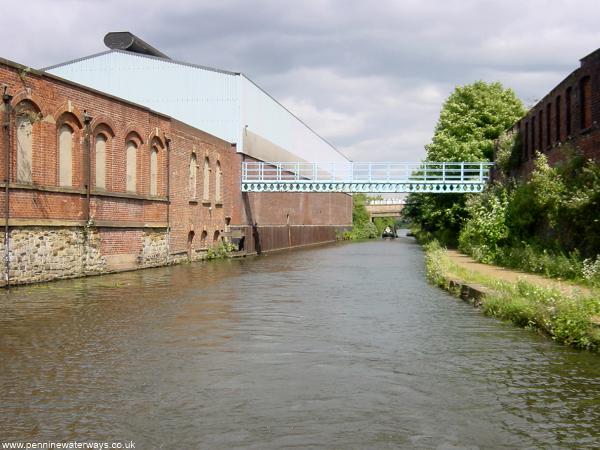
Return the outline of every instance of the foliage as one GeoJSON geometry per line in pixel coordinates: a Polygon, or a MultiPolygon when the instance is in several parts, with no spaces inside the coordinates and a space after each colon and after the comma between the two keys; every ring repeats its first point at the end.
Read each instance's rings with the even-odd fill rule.
{"type": "Polygon", "coordinates": [[[457,237],[460,230],[463,219],[465,215],[464,194],[409,194],[407,203],[402,212],[403,218],[419,227],[422,231],[426,231],[430,233],[443,244],[449,246],[456,246],[457,242],[457,237]]]}
{"type": "Polygon", "coordinates": [[[353,229],[350,231],[346,231],[343,236],[344,240],[354,240],[373,239],[378,237],[377,230],[375,226],[372,222],[368,222],[361,224],[357,225],[353,225],[353,229]]]}
{"type": "Polygon", "coordinates": [[[600,301],[597,297],[588,297],[580,295],[573,297],[552,289],[543,288],[521,280],[516,283],[501,282],[458,267],[449,259],[445,251],[437,242],[433,241],[425,246],[427,274],[428,278],[436,285],[446,287],[448,278],[460,279],[467,283],[477,283],[491,290],[481,301],[481,309],[487,315],[510,321],[518,326],[540,330],[558,342],[575,347],[595,351],[600,351],[600,329],[592,323],[600,316],[600,301]]]}
{"type": "Polygon", "coordinates": [[[237,248],[233,243],[222,241],[217,244],[212,246],[207,249],[206,258],[210,260],[217,259],[222,259],[228,257],[229,253],[236,250],[237,248]]]}
{"type": "Polygon", "coordinates": [[[434,284],[441,287],[445,286],[446,282],[446,273],[445,266],[447,261],[445,249],[441,246],[437,240],[433,239],[423,246],[425,251],[426,273],[428,279],[434,284]]]}
{"type": "MultiPolygon", "coordinates": [[[[428,161],[436,162],[451,161],[488,161],[492,159],[495,140],[525,113],[524,107],[512,90],[506,89],[499,83],[488,83],[478,81],[472,84],[456,88],[443,105],[432,141],[426,148],[428,161]]],[[[410,206],[405,209],[404,216],[419,224],[421,228],[435,234],[447,244],[455,244],[463,221],[467,216],[464,194],[411,194],[408,198],[410,206]]]]}
{"type": "Polygon", "coordinates": [[[388,227],[393,230],[396,226],[396,220],[392,217],[376,217],[373,219],[377,232],[378,236],[382,235],[386,227],[388,227]]]}
{"type": "Polygon", "coordinates": [[[481,80],[471,84],[456,88],[443,105],[432,142],[426,148],[428,161],[487,161],[492,159],[494,142],[502,132],[510,128],[525,112],[524,106],[511,89],[504,89],[501,83],[486,83],[481,80]]]}
{"type": "Polygon", "coordinates": [[[370,199],[365,194],[359,193],[353,195],[353,211],[352,215],[353,219],[353,227],[351,231],[344,232],[343,239],[348,240],[352,240],[369,239],[378,237],[376,226],[369,219],[369,215],[366,209],[366,205],[370,199]]]}
{"type": "Polygon", "coordinates": [[[506,221],[506,212],[509,201],[508,194],[501,185],[494,185],[482,194],[468,196],[466,208],[471,218],[466,221],[460,233],[459,240],[459,248],[466,253],[474,255],[481,262],[492,263],[498,252],[498,247],[506,241],[509,235],[509,231],[506,221]]]}
{"type": "Polygon", "coordinates": [[[492,263],[561,278],[582,279],[593,285],[600,281],[600,263],[596,266],[600,249],[600,166],[592,161],[585,161],[577,154],[566,155],[565,163],[551,167],[544,155],[537,155],[534,170],[529,181],[518,183],[507,179],[502,186],[491,185],[478,197],[473,196],[468,200],[466,208],[469,217],[464,223],[459,236],[460,249],[482,262],[492,263]]]}
{"type": "Polygon", "coordinates": [[[500,134],[495,144],[495,155],[494,160],[496,173],[500,176],[497,178],[506,179],[511,175],[511,171],[518,166],[521,149],[521,141],[520,134],[516,133],[512,130],[508,130],[500,134]]]}
{"type": "Polygon", "coordinates": [[[574,251],[568,254],[558,251],[550,251],[547,249],[524,242],[519,245],[515,244],[513,245],[499,248],[492,262],[501,266],[523,270],[529,272],[540,273],[547,276],[568,279],[578,279],[582,278],[582,263],[578,252],[574,251]]]}
{"type": "Polygon", "coordinates": [[[593,286],[600,287],[600,254],[595,260],[591,258],[585,259],[582,263],[582,274],[583,278],[593,286]]]}

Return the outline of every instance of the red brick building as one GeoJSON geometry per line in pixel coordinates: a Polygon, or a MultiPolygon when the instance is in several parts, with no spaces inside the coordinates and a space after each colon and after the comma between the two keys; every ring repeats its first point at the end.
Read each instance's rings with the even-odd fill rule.
{"type": "Polygon", "coordinates": [[[207,248],[230,236],[245,237],[245,248],[249,253],[335,240],[336,230],[351,226],[351,197],[344,194],[290,194],[280,193],[242,194],[240,190],[240,167],[245,155],[237,152],[234,145],[165,115],[144,107],[45,73],[37,71],[0,59],[0,83],[3,87],[3,135],[0,144],[0,168],[3,172],[0,188],[0,209],[5,233],[0,241],[0,274],[2,282],[25,283],[163,265],[184,260],[202,259],[207,248]]]}
{"type": "Polygon", "coordinates": [[[515,124],[514,128],[518,133],[520,142],[518,167],[514,170],[516,175],[525,175],[531,172],[536,152],[546,154],[551,164],[564,158],[564,150],[566,142],[580,151],[584,157],[600,161],[600,48],[580,60],[580,67],[569,75],[530,110],[527,115],[515,124]]]}

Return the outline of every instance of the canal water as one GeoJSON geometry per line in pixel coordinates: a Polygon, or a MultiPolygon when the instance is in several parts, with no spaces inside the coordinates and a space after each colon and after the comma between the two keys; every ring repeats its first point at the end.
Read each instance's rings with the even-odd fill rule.
{"type": "Polygon", "coordinates": [[[600,446],[600,357],[558,346],[550,340],[484,316],[426,282],[421,249],[408,238],[396,240],[332,245],[243,259],[171,267],[55,283],[0,292],[0,441],[135,441],[137,449],[324,448],[486,448],[590,448],[600,446]]]}

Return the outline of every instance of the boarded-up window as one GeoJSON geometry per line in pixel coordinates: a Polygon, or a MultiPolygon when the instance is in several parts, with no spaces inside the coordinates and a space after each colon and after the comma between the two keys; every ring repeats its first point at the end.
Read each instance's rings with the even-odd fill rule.
{"type": "Polygon", "coordinates": [[[538,149],[541,153],[542,152],[545,146],[544,145],[543,139],[544,135],[543,133],[544,119],[544,113],[543,109],[539,111],[538,120],[538,149]]]}
{"type": "Polygon", "coordinates": [[[555,106],[555,117],[556,137],[556,141],[561,141],[562,139],[562,133],[561,129],[562,125],[561,120],[561,96],[557,96],[555,106]]]}
{"type": "Polygon", "coordinates": [[[566,89],[565,96],[565,126],[567,138],[571,135],[571,96],[572,88],[570,87],[566,89]]]}
{"type": "Polygon", "coordinates": [[[137,184],[137,145],[132,141],[127,142],[126,157],[126,190],[129,192],[136,192],[137,184]]]}
{"type": "Polygon", "coordinates": [[[551,121],[552,105],[551,103],[548,103],[546,107],[546,147],[550,147],[551,145],[551,133],[552,125],[551,121]]]}
{"type": "Polygon", "coordinates": [[[531,143],[532,143],[531,147],[531,151],[532,157],[538,149],[536,146],[536,118],[534,115],[531,120],[531,143]]]}
{"type": "Polygon", "coordinates": [[[579,88],[580,94],[580,125],[581,129],[585,129],[591,127],[592,123],[591,116],[591,88],[590,77],[586,77],[580,80],[579,88]]]}
{"type": "Polygon", "coordinates": [[[221,194],[221,181],[222,175],[221,166],[219,161],[218,160],[216,164],[215,185],[215,202],[219,203],[222,201],[221,194]]]}
{"type": "Polygon", "coordinates": [[[525,127],[524,148],[524,157],[525,159],[529,159],[529,151],[530,147],[529,142],[530,137],[529,132],[530,134],[529,127],[529,122],[525,122],[525,127]]]}
{"type": "Polygon", "coordinates": [[[106,189],[106,145],[107,141],[106,137],[102,134],[97,134],[95,142],[95,184],[96,188],[102,189],[106,189]]]}
{"type": "Polygon", "coordinates": [[[16,178],[17,182],[26,183],[32,183],[32,155],[33,135],[32,137],[33,128],[31,120],[28,116],[24,115],[20,116],[17,116],[16,124],[17,128],[16,138],[17,148],[17,171],[16,178]]]}
{"type": "Polygon", "coordinates": [[[158,151],[156,147],[153,147],[150,154],[150,195],[158,195],[158,151]]]}
{"type": "Polygon", "coordinates": [[[191,199],[197,199],[197,159],[195,154],[192,154],[190,159],[189,172],[189,194],[191,199]]]}
{"type": "Polygon", "coordinates": [[[66,187],[72,186],[72,180],[73,176],[72,171],[72,160],[73,138],[73,130],[67,125],[62,125],[59,130],[59,185],[66,187]]]}
{"type": "Polygon", "coordinates": [[[204,160],[203,177],[203,200],[209,200],[210,196],[209,194],[210,182],[210,172],[209,159],[207,156],[204,160]]]}

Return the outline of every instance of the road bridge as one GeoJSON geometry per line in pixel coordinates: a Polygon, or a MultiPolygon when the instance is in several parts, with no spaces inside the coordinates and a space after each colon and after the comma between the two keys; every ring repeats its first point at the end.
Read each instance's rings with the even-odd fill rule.
{"type": "Polygon", "coordinates": [[[401,212],[404,207],[406,203],[406,199],[386,199],[384,200],[372,200],[368,202],[365,206],[366,210],[369,214],[369,217],[371,221],[376,217],[386,217],[401,218],[401,212]]]}
{"type": "Polygon", "coordinates": [[[358,162],[338,163],[294,162],[242,162],[241,192],[312,192],[383,193],[472,193],[481,192],[490,177],[490,170],[494,163],[486,162],[358,162]]]}

